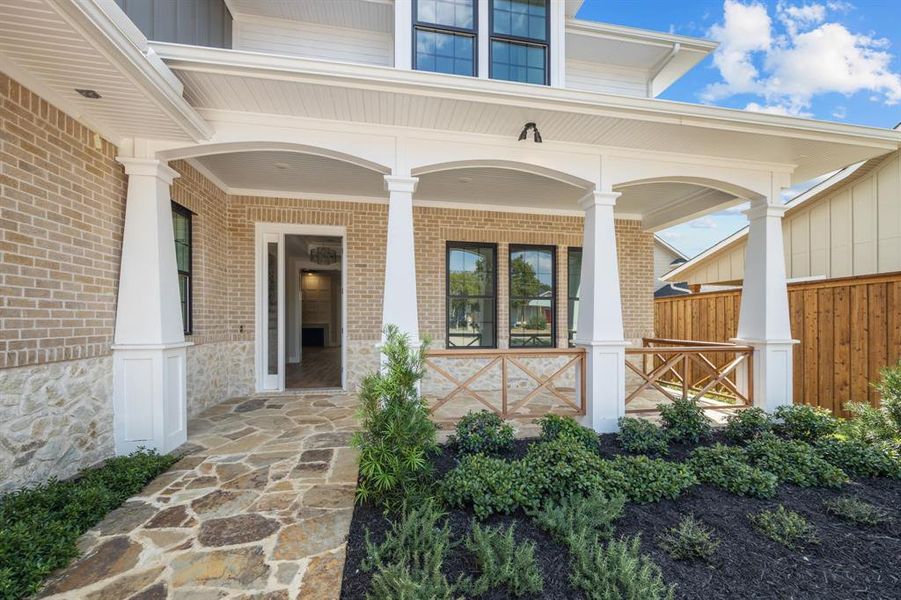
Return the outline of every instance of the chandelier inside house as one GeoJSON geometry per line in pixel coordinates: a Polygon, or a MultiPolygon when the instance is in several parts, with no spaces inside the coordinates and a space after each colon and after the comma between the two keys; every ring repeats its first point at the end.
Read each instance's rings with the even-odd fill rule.
{"type": "Polygon", "coordinates": [[[312,247],[310,251],[310,257],[311,261],[319,265],[330,265],[336,263],[338,260],[338,252],[333,248],[322,246],[312,247]]]}

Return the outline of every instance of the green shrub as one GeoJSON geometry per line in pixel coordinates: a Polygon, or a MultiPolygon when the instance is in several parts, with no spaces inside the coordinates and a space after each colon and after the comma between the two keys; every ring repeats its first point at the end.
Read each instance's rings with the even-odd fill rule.
{"type": "Polygon", "coordinates": [[[547,503],[543,508],[530,514],[541,528],[548,532],[560,543],[568,545],[574,535],[588,534],[602,540],[611,539],[614,529],[614,522],[622,516],[626,498],[619,496],[610,497],[598,492],[585,497],[574,495],[565,497],[558,502],[547,503]]]}
{"type": "Polygon", "coordinates": [[[901,478],[901,458],[896,450],[883,442],[868,443],[859,439],[842,440],[834,438],[828,438],[817,441],[814,446],[818,454],[829,463],[853,477],[886,477],[901,478]]]}
{"type": "Polygon", "coordinates": [[[633,454],[664,455],[668,453],[667,438],[665,432],[650,421],[646,419],[627,417],[621,417],[619,421],[619,442],[626,451],[633,454]]]}
{"type": "Polygon", "coordinates": [[[622,491],[630,501],[642,503],[655,502],[664,498],[675,499],[691,486],[697,484],[697,480],[689,467],[685,464],[666,461],[659,459],[652,459],[642,455],[636,456],[618,456],[612,461],[612,465],[615,470],[623,474],[625,479],[622,491]]]}
{"type": "Polygon", "coordinates": [[[787,510],[782,504],[775,510],[763,511],[756,514],[749,514],[748,517],[759,531],[771,539],[793,550],[801,550],[807,545],[819,543],[814,527],[801,515],[795,512],[787,510]]]}
{"type": "Polygon", "coordinates": [[[839,421],[828,411],[824,409],[807,405],[778,406],[773,415],[776,421],[775,430],[795,440],[810,442],[835,433],[839,425],[839,421]]]}
{"type": "Polygon", "coordinates": [[[543,330],[547,328],[547,322],[546,318],[541,315],[534,315],[527,320],[526,324],[526,328],[532,330],[543,330]]]}
{"type": "Polygon", "coordinates": [[[725,431],[726,437],[735,442],[744,442],[755,439],[760,436],[772,430],[772,421],[769,415],[763,409],[756,407],[752,407],[728,416],[725,431]]]}
{"type": "Polygon", "coordinates": [[[457,451],[464,454],[482,453],[487,454],[498,454],[510,450],[513,444],[514,434],[513,427],[494,412],[484,410],[476,412],[470,412],[457,423],[455,435],[451,436],[450,441],[457,451]]]}
{"type": "Polygon", "coordinates": [[[803,487],[819,486],[826,487],[836,487],[847,482],[847,475],[840,469],[832,465],[819,456],[812,446],[800,441],[780,439],[772,435],[766,435],[752,442],[745,448],[750,464],[773,474],[782,482],[788,482],[803,487]]]}
{"type": "Polygon", "coordinates": [[[702,408],[694,401],[680,398],[669,404],[659,404],[658,408],[667,434],[670,439],[677,442],[687,442],[696,443],[709,436],[712,430],[711,421],[704,413],[702,408]]]}
{"type": "Polygon", "coordinates": [[[448,524],[438,525],[444,515],[430,499],[421,505],[406,512],[393,523],[383,542],[378,545],[372,543],[368,529],[365,538],[367,555],[360,565],[364,571],[374,572],[367,598],[374,600],[393,600],[401,598],[432,598],[449,599],[458,597],[457,590],[461,583],[451,584],[442,573],[443,562],[451,546],[448,524]]]}
{"type": "Polygon", "coordinates": [[[611,496],[621,493],[625,482],[623,475],[612,467],[609,461],[603,460],[598,456],[570,438],[562,437],[554,441],[537,443],[530,446],[526,455],[522,460],[522,472],[528,487],[534,494],[535,501],[525,508],[535,508],[539,502],[554,501],[573,494],[585,496],[598,492],[611,496]]]}
{"type": "Polygon", "coordinates": [[[880,380],[874,385],[880,394],[882,410],[887,416],[893,426],[896,438],[901,436],[901,359],[898,364],[892,367],[886,367],[881,370],[880,375],[880,380]]]}
{"type": "Polygon", "coordinates": [[[747,464],[745,452],[740,448],[717,444],[713,446],[699,447],[692,451],[687,462],[696,476],[701,482],[718,487],[738,495],[766,498],[775,496],[778,479],[773,474],[747,464]]]}
{"type": "Polygon", "coordinates": [[[481,595],[492,589],[503,587],[511,594],[518,597],[528,594],[539,594],[543,588],[543,579],[535,558],[535,546],[533,542],[517,543],[514,536],[514,525],[505,529],[491,527],[483,529],[477,521],[473,521],[470,533],[465,542],[466,547],[474,557],[479,573],[477,577],[467,586],[469,593],[476,596],[481,595]]]}
{"type": "Polygon", "coordinates": [[[464,456],[455,468],[447,474],[441,486],[442,496],[449,505],[455,507],[463,507],[471,505],[476,515],[483,518],[495,513],[503,513],[508,514],[523,506],[532,506],[537,504],[537,492],[530,488],[530,480],[523,475],[522,464],[518,461],[509,462],[501,459],[476,454],[464,456]]]}
{"type": "Polygon", "coordinates": [[[845,496],[828,500],[824,502],[826,512],[847,520],[863,525],[874,526],[889,521],[890,519],[887,512],[869,503],[853,497],[845,496]]]}
{"type": "Polygon", "coordinates": [[[717,550],[720,542],[714,538],[710,529],[692,515],[688,515],[681,519],[677,526],[669,529],[659,536],[657,541],[659,546],[675,560],[689,560],[694,559],[709,560],[717,550]]]}
{"type": "Polygon", "coordinates": [[[152,451],[140,450],[128,456],[112,458],[99,468],[82,472],[77,479],[69,481],[51,481],[33,488],[10,493],[0,498],[0,598],[11,599],[28,597],[39,589],[44,579],[56,569],[64,567],[79,554],[75,541],[82,533],[97,523],[110,511],[141,490],[148,482],[171,466],[177,458],[167,455],[160,455],[152,451]]]}
{"type": "Polygon", "coordinates": [[[581,426],[572,417],[566,416],[548,415],[537,420],[541,428],[541,439],[544,441],[552,441],[560,439],[569,440],[579,444],[591,451],[596,451],[598,447],[598,436],[594,431],[586,427],[581,426]]]}
{"type": "Polygon", "coordinates": [[[885,407],[878,408],[864,402],[849,402],[845,404],[845,409],[851,413],[852,418],[842,422],[838,430],[840,435],[849,439],[857,440],[867,443],[886,443],[900,445],[895,441],[900,437],[893,421],[885,407]]]}
{"type": "Polygon", "coordinates": [[[605,546],[592,536],[585,534],[573,539],[570,549],[572,565],[570,575],[570,583],[577,589],[581,591],[588,600],[647,600],[672,599],[674,592],[674,586],[666,586],[659,566],[649,557],[640,553],[640,537],[609,541],[605,546]]]}
{"type": "Polygon", "coordinates": [[[418,350],[412,349],[408,337],[400,333],[396,326],[388,325],[385,331],[385,342],[382,348],[385,360],[382,371],[366,375],[359,390],[361,431],[354,434],[351,444],[360,451],[357,497],[358,501],[370,501],[389,510],[396,510],[406,499],[425,493],[431,466],[429,455],[437,451],[436,427],[429,418],[428,408],[418,392],[417,385],[424,375],[424,360],[427,342],[418,350]]]}

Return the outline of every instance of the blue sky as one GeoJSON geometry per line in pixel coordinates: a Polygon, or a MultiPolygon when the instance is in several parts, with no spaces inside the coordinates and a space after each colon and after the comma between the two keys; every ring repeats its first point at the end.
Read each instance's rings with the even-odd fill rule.
{"type": "MultiPolygon", "coordinates": [[[[577,17],[581,18],[711,39],[720,42],[720,48],[660,96],[665,99],[784,114],[891,129],[901,121],[901,0],[586,0],[577,17]]],[[[744,216],[734,209],[660,232],[664,238],[691,257],[747,224],[744,216]]],[[[799,194],[807,185],[791,191],[799,194]]]]}

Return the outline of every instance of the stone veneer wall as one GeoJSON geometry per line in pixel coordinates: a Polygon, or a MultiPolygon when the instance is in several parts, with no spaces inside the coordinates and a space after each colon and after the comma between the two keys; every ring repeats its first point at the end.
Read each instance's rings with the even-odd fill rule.
{"type": "Polygon", "coordinates": [[[66,477],[113,454],[112,365],[110,350],[113,336],[127,179],[116,159],[117,147],[0,72],[0,492],[43,481],[52,476],[66,477]]]}

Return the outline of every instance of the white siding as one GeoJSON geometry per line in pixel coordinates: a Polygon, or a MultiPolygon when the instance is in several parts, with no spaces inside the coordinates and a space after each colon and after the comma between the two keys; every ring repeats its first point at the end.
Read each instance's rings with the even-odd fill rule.
{"type": "Polygon", "coordinates": [[[647,73],[642,70],[621,68],[592,62],[567,59],[566,64],[566,88],[630,96],[647,97],[648,93],[647,84],[647,73]]]}
{"type": "Polygon", "coordinates": [[[233,49],[347,62],[389,66],[393,66],[393,39],[391,34],[380,32],[331,26],[313,23],[240,16],[234,22],[233,49]]]}
{"type": "MultiPolygon", "coordinates": [[[[901,159],[898,153],[859,179],[839,186],[829,194],[787,214],[783,227],[787,276],[791,279],[814,277],[834,278],[901,271],[901,159]]],[[[745,244],[744,240],[700,262],[679,278],[693,284],[712,284],[740,280],[743,276],[745,244]]]]}

